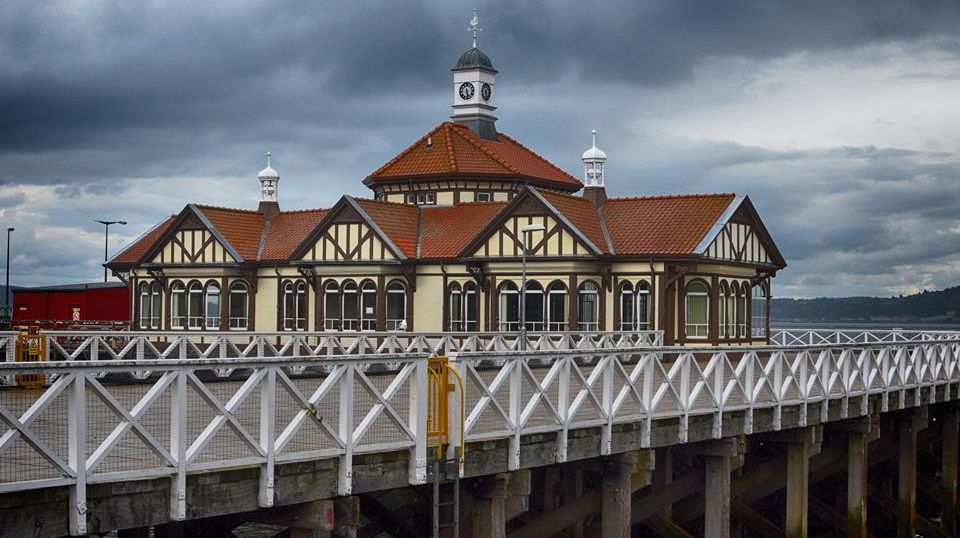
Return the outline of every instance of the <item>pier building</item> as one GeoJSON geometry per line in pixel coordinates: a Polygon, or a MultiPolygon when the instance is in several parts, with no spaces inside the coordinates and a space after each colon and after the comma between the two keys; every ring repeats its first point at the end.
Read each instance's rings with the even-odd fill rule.
{"type": "MultiPolygon", "coordinates": [[[[749,197],[732,193],[613,197],[606,195],[607,155],[598,148],[595,130],[591,146],[582,154],[583,172],[576,178],[497,128],[497,72],[490,58],[475,45],[460,56],[452,70],[452,115],[362,180],[372,198],[344,195],[330,208],[289,211],[281,209],[280,174],[270,164],[259,172],[260,194],[257,209],[239,209],[192,203],[160,223],[105,264],[130,284],[132,329],[164,331],[519,331],[537,332],[663,330],[666,344],[708,343],[718,345],[767,341],[771,278],[787,264],[749,197]]],[[[611,177],[611,181],[629,182],[629,178],[611,177]]]]}

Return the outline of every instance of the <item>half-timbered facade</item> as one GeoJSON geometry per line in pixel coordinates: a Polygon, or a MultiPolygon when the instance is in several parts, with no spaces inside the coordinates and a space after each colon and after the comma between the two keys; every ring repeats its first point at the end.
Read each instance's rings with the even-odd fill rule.
{"type": "Polygon", "coordinates": [[[462,56],[454,70],[454,120],[442,123],[363,180],[374,199],[345,196],[328,209],[281,211],[278,199],[279,174],[269,165],[258,175],[261,185],[260,205],[254,211],[191,204],[154,227],[106,264],[130,283],[132,324],[140,330],[227,331],[527,331],[541,332],[663,330],[667,344],[737,344],[767,340],[771,278],[786,264],[748,196],[710,194],[609,198],[604,188],[606,156],[595,144],[583,155],[582,182],[495,128],[492,86],[496,72],[487,56],[474,47],[462,56]]]}

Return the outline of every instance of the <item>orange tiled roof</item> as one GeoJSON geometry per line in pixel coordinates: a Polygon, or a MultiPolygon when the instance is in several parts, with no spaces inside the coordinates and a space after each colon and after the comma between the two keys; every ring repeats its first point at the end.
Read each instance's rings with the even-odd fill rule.
{"type": "Polygon", "coordinates": [[[459,204],[455,206],[433,206],[423,208],[422,236],[420,257],[424,259],[449,258],[456,258],[461,250],[505,207],[506,202],[477,202],[459,204]]]}
{"type": "Polygon", "coordinates": [[[282,261],[288,259],[296,248],[315,228],[326,215],[328,211],[327,209],[313,209],[306,210],[283,212],[277,214],[268,221],[266,233],[258,259],[262,261],[282,261]]]}
{"type": "Polygon", "coordinates": [[[619,255],[690,255],[734,199],[734,194],[725,193],[618,198],[611,198],[603,205],[603,212],[615,252],[619,255]]]}
{"type": "Polygon", "coordinates": [[[367,177],[367,182],[380,182],[403,179],[432,178],[447,176],[459,178],[473,176],[531,179],[563,189],[576,191],[583,186],[581,182],[507,135],[498,132],[498,141],[482,139],[475,135],[466,125],[445,121],[367,177]]]}
{"type": "Polygon", "coordinates": [[[258,211],[199,205],[197,207],[217,229],[244,260],[251,261],[257,259],[262,231],[264,226],[264,215],[258,211]]]}
{"type": "Polygon", "coordinates": [[[122,251],[110,260],[110,264],[125,264],[136,263],[150,248],[157,240],[160,236],[164,234],[177,217],[177,215],[171,215],[163,221],[149,230],[129,245],[122,251]]]}
{"type": "Polygon", "coordinates": [[[538,190],[540,194],[564,216],[568,221],[586,237],[603,253],[610,253],[603,231],[598,212],[591,202],[583,197],[538,190]]]}
{"type": "Polygon", "coordinates": [[[416,251],[418,231],[419,209],[413,205],[400,203],[354,198],[356,202],[370,217],[376,224],[404,254],[408,258],[416,258],[416,251]]]}

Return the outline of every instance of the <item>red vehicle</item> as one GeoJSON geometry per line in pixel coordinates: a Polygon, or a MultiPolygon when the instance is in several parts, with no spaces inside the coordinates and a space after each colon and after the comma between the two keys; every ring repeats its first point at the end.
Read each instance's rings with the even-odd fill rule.
{"type": "Polygon", "coordinates": [[[130,315],[129,291],[127,285],[121,282],[71,284],[13,289],[12,296],[13,309],[12,316],[14,326],[23,325],[37,325],[46,329],[124,329],[129,327],[130,315]]]}

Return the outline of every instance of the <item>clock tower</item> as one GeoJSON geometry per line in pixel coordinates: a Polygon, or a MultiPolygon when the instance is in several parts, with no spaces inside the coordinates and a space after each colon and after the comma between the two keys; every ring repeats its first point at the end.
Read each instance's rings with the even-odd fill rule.
{"type": "Polygon", "coordinates": [[[468,29],[473,35],[473,46],[460,57],[456,65],[452,70],[454,87],[452,108],[454,112],[451,118],[456,122],[464,124],[480,137],[489,140],[497,140],[495,125],[496,118],[493,114],[496,109],[494,104],[496,71],[493,67],[489,57],[477,48],[477,37],[481,31],[477,12],[476,8],[468,29]]]}

